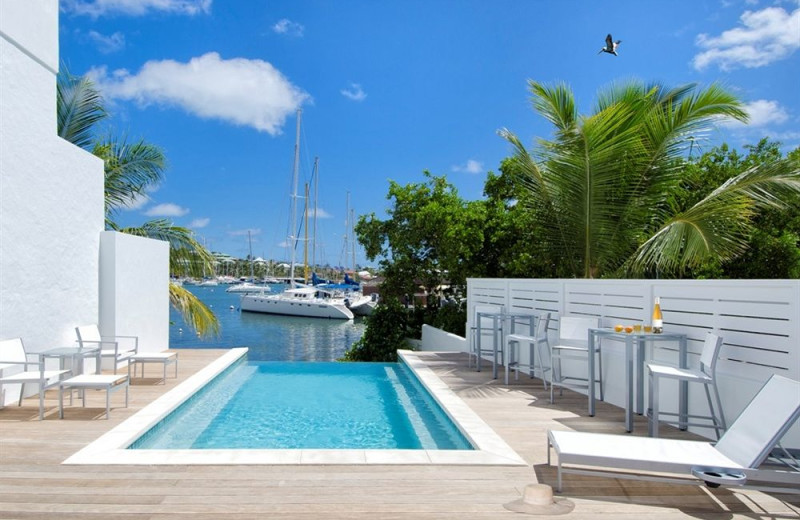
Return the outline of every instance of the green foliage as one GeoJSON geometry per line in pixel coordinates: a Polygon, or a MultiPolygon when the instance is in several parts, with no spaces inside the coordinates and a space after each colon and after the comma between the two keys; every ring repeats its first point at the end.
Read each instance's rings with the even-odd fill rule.
{"type": "Polygon", "coordinates": [[[529,152],[515,135],[505,129],[501,134],[516,148],[513,169],[527,195],[521,199],[540,233],[534,241],[536,249],[543,252],[545,261],[559,264],[556,270],[578,277],[622,277],[658,274],[670,276],[681,275],[715,261],[728,262],[745,252],[757,212],[770,208],[784,208],[794,194],[800,193],[800,172],[795,161],[772,158],[739,171],[736,176],[724,178],[702,197],[680,201],[674,195],[684,181],[684,154],[695,145],[695,137],[705,134],[721,117],[747,120],[740,101],[716,84],[700,90],[694,84],[671,89],[658,85],[645,85],[634,81],[615,85],[600,94],[593,114],[579,118],[571,91],[563,85],[550,86],[530,81],[533,107],[555,126],[553,140],[540,139],[534,152],[529,152]]]}
{"type": "Polygon", "coordinates": [[[385,280],[381,288],[382,297],[410,300],[421,287],[429,293],[441,285],[450,284],[461,286],[465,285],[467,275],[472,273],[473,262],[483,243],[483,226],[485,211],[483,204],[464,202],[444,177],[436,177],[425,171],[426,182],[403,186],[391,181],[387,197],[392,203],[387,220],[380,220],[373,214],[361,216],[355,230],[360,243],[364,246],[367,258],[371,260],[381,257],[381,269],[385,280]]]}
{"type": "MultiPolygon", "coordinates": [[[[758,212],[753,212],[750,229],[746,237],[746,248],[742,254],[725,262],[713,259],[687,272],[686,276],[708,278],[746,278],[751,279],[800,278],[800,193],[784,192],[778,204],[766,206],[758,212]]],[[[682,210],[709,196],[720,185],[737,178],[744,173],[773,165],[782,166],[789,171],[797,172],[800,156],[800,147],[783,158],[780,149],[780,143],[763,139],[758,144],[744,146],[745,156],[725,144],[685,163],[682,185],[672,193],[672,203],[682,210]]]]}
{"type": "Polygon", "coordinates": [[[365,317],[366,329],[362,337],[352,345],[342,358],[343,361],[392,362],[397,361],[397,349],[411,349],[406,339],[409,335],[409,311],[394,299],[384,300],[374,309],[372,315],[365,317]]]}
{"type": "Polygon", "coordinates": [[[466,299],[459,303],[454,302],[445,304],[439,307],[432,315],[428,324],[434,327],[462,337],[466,337],[466,324],[467,320],[466,307],[466,299]]]}

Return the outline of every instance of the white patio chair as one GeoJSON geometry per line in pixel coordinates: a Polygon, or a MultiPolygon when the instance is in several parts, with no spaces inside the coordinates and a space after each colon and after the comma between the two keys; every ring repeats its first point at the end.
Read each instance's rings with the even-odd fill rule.
{"type": "Polygon", "coordinates": [[[508,384],[508,373],[510,366],[514,366],[516,381],[519,377],[519,370],[521,366],[528,366],[530,378],[536,375],[537,367],[543,383],[544,389],[547,390],[546,372],[550,371],[551,367],[545,367],[543,360],[545,351],[549,355],[548,329],[550,320],[550,313],[543,313],[536,320],[535,331],[531,331],[534,335],[527,335],[514,333],[506,336],[506,344],[508,351],[508,362],[506,365],[506,377],[505,383],[508,384]],[[528,365],[521,365],[519,361],[520,357],[519,351],[523,342],[529,344],[529,361],[528,365]]]}
{"type": "MultiPolygon", "coordinates": [[[[105,337],[101,336],[98,326],[95,324],[76,327],[76,333],[78,341],[82,347],[95,345],[99,345],[101,349],[101,358],[111,358],[113,361],[113,371],[115,375],[119,364],[127,362],[129,357],[138,352],[138,336],[123,336],[105,337]],[[124,346],[120,345],[120,339],[126,340],[124,346]],[[133,346],[129,346],[132,342],[133,346]]],[[[102,367],[96,367],[99,373],[102,367]]]]}
{"type": "Polygon", "coordinates": [[[44,416],[44,397],[47,389],[58,384],[65,373],[69,373],[69,370],[45,370],[45,363],[41,360],[36,362],[28,361],[28,357],[35,354],[26,354],[21,338],[0,341],[0,408],[4,406],[5,398],[2,385],[15,384],[20,384],[19,405],[21,406],[25,391],[25,384],[37,384],[39,393],[39,419],[42,420],[44,416]],[[8,373],[16,368],[22,372],[8,373]]]}
{"type": "MultiPolygon", "coordinates": [[[[79,390],[81,394],[82,405],[85,409],[86,403],[86,390],[104,390],[106,393],[106,408],[105,417],[107,420],[110,416],[110,402],[111,394],[121,389],[125,389],[125,406],[127,409],[129,402],[129,375],[82,374],[77,376],[61,381],[59,385],[59,418],[63,419],[64,414],[63,407],[64,390],[79,390]]],[[[70,391],[70,402],[72,402],[72,392],[70,391]]]]}
{"type": "Polygon", "coordinates": [[[560,320],[558,344],[551,346],[550,352],[551,360],[551,375],[550,402],[554,403],[554,388],[559,386],[560,396],[564,387],[577,389],[588,388],[588,356],[596,355],[598,359],[598,374],[594,381],[599,385],[599,390],[600,401],[604,400],[602,376],[602,359],[600,342],[595,342],[595,351],[589,354],[588,339],[588,330],[599,326],[599,318],[562,316],[560,320]],[[564,376],[561,361],[566,359],[578,360],[587,363],[586,377],[578,376],[564,376]]]}
{"type": "Polygon", "coordinates": [[[474,356],[476,365],[480,367],[478,358],[485,353],[490,353],[493,357],[495,352],[494,342],[495,334],[502,334],[502,320],[499,321],[499,330],[495,331],[494,326],[495,320],[488,317],[480,317],[481,333],[481,341],[478,341],[478,313],[501,313],[505,310],[503,306],[486,304],[476,304],[473,310],[473,318],[472,326],[470,330],[470,346],[469,365],[471,368],[474,356]]]}
{"type": "Polygon", "coordinates": [[[780,466],[763,465],[785,434],[800,415],[800,382],[774,374],[744,409],[736,420],[715,444],[710,442],[563,431],[548,431],[548,464],[550,464],[550,448],[554,449],[558,458],[557,490],[561,491],[563,473],[689,484],[707,483],[709,487],[728,486],[745,486],[766,491],[800,493],[800,468],[790,463],[780,466]]]}
{"type": "Polygon", "coordinates": [[[706,394],[710,415],[688,415],[687,418],[700,419],[710,421],[710,425],[704,422],[683,422],[682,425],[714,428],[718,440],[726,428],[724,415],[715,376],[718,356],[722,343],[722,338],[710,332],[706,336],[700,359],[700,366],[698,370],[687,369],[650,363],[646,365],[649,371],[649,386],[648,427],[650,437],[658,437],[659,421],[671,424],[682,424],[676,420],[663,420],[661,416],[667,416],[678,417],[678,413],[661,411],[659,407],[660,379],[668,379],[702,384],[706,394]],[[717,416],[709,387],[713,390],[716,403],[717,416]]]}

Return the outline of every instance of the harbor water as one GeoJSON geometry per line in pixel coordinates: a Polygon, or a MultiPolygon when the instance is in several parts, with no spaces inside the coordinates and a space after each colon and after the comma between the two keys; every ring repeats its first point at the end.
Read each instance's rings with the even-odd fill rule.
{"type": "MultiPolygon", "coordinates": [[[[364,325],[361,319],[351,320],[336,320],[313,318],[300,318],[239,311],[240,294],[226,292],[227,285],[212,286],[185,286],[214,312],[220,323],[220,336],[200,339],[174,309],[170,308],[170,348],[222,348],[245,347],[249,348],[248,359],[256,361],[332,361],[340,358],[349,347],[363,335],[364,325]]],[[[273,293],[282,290],[283,285],[272,285],[273,293]]]]}

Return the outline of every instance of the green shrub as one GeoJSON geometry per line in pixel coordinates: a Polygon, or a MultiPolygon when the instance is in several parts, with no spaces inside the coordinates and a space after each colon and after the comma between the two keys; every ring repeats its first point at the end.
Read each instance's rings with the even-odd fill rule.
{"type": "Polygon", "coordinates": [[[352,345],[350,349],[345,352],[342,361],[392,362],[397,361],[397,349],[411,349],[405,338],[412,336],[409,326],[410,322],[409,311],[396,301],[382,301],[375,309],[372,315],[365,318],[366,329],[362,337],[352,345]]]}

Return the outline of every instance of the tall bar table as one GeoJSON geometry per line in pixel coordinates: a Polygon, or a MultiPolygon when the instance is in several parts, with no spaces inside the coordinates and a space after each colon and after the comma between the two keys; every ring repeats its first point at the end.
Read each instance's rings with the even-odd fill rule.
{"type": "MultiPolygon", "coordinates": [[[[647,342],[656,342],[671,341],[678,342],[679,351],[678,360],[680,368],[688,368],[687,341],[687,334],[677,333],[647,333],[641,332],[625,333],[606,328],[590,328],[588,334],[588,347],[590,353],[594,351],[596,341],[607,339],[625,343],[625,377],[627,392],[625,404],[625,425],[628,432],[633,432],[633,415],[635,410],[639,415],[643,414],[644,384],[645,346],[647,342]],[[634,344],[636,348],[636,387],[634,390],[634,344]],[[636,402],[634,407],[634,392],[636,396],[636,402]]],[[[679,423],[682,430],[686,429],[688,405],[688,385],[685,381],[679,383],[679,423]]],[[[590,416],[595,416],[594,356],[589,354],[589,372],[588,407],[590,416]]]]}

